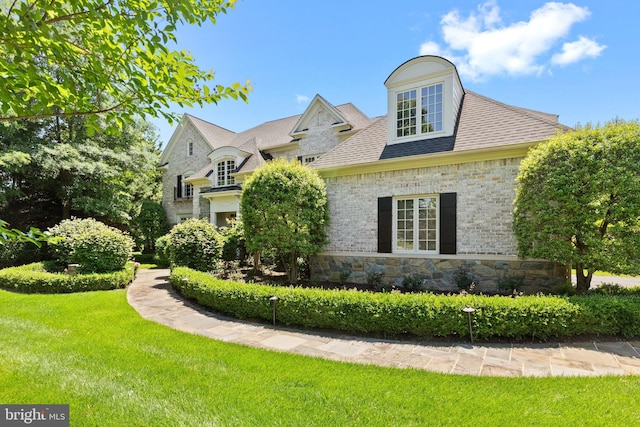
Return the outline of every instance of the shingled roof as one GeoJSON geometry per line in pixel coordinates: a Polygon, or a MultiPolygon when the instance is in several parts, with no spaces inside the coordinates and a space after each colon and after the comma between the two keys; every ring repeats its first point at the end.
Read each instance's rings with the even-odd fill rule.
{"type": "Polygon", "coordinates": [[[209,122],[188,114],[185,115],[188,115],[192,123],[205,140],[213,149],[222,146],[227,145],[234,137],[236,133],[209,122]]]}
{"type": "Polygon", "coordinates": [[[380,160],[445,152],[449,151],[454,152],[484,148],[496,147],[522,143],[545,141],[560,131],[569,129],[558,123],[558,116],[508,105],[483,96],[466,89],[455,133],[453,136],[387,145],[387,116],[382,116],[374,120],[370,126],[364,129],[315,161],[312,166],[319,169],[370,163],[380,160]]]}

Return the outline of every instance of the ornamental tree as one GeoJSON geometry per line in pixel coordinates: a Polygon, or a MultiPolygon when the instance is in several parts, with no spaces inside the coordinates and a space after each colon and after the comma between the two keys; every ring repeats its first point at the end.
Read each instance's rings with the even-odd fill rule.
{"type": "Polygon", "coordinates": [[[233,7],[236,0],[175,0],[63,0],[59,1],[0,1],[0,80],[0,121],[30,118],[89,116],[89,126],[102,120],[114,129],[138,115],[163,116],[171,121],[175,117],[166,111],[171,103],[189,106],[217,103],[221,98],[246,99],[251,86],[232,83],[229,87],[213,84],[214,72],[200,69],[187,51],[171,49],[169,45],[176,42],[176,31],[179,25],[215,23],[218,15],[233,7]]]}
{"type": "Polygon", "coordinates": [[[588,291],[593,273],[598,269],[620,274],[640,274],[640,122],[616,120],[603,126],[586,126],[570,132],[557,135],[548,142],[533,148],[521,164],[517,182],[513,228],[517,239],[519,256],[544,258],[571,265],[576,269],[577,293],[584,294],[588,291]]]}
{"type": "Polygon", "coordinates": [[[318,253],[327,242],[327,236],[324,230],[329,221],[327,196],[324,183],[318,173],[296,161],[288,162],[282,159],[269,162],[255,171],[244,183],[240,206],[240,212],[244,226],[244,232],[247,250],[255,253],[270,249],[274,250],[285,266],[289,281],[294,284],[298,279],[298,258],[318,253]]]}

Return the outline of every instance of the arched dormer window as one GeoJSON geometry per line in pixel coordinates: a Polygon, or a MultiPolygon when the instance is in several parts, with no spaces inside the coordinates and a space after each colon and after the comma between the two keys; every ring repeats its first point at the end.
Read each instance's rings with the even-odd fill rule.
{"type": "Polygon", "coordinates": [[[235,178],[230,174],[235,171],[236,163],[234,159],[224,159],[216,162],[216,187],[230,186],[235,184],[235,178]]]}
{"type": "Polygon", "coordinates": [[[385,82],[388,92],[388,144],[428,140],[426,139],[452,136],[455,131],[456,123],[464,92],[455,66],[449,61],[443,58],[435,56],[421,56],[408,61],[403,64],[394,71],[385,82]]]}

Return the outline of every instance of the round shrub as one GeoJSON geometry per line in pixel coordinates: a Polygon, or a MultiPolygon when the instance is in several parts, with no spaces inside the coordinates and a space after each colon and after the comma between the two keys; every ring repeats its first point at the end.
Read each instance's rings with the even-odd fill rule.
{"type": "Polygon", "coordinates": [[[71,256],[73,249],[73,242],[74,238],[88,231],[108,228],[105,224],[92,218],[82,219],[75,218],[62,221],[55,226],[48,229],[52,237],[57,237],[62,238],[52,244],[49,244],[49,251],[52,258],[58,266],[63,268],[72,263],[71,256]]]}
{"type": "Polygon", "coordinates": [[[117,229],[110,227],[106,229],[98,229],[85,232],[73,239],[73,251],[71,255],[72,262],[80,264],[82,272],[94,272],[98,273],[115,271],[123,269],[128,260],[131,258],[134,244],[133,240],[127,235],[117,229]]]}
{"type": "Polygon", "coordinates": [[[220,257],[223,243],[222,237],[216,230],[214,226],[205,220],[191,219],[177,225],[171,230],[169,240],[169,258],[172,264],[178,266],[185,266],[200,271],[211,271],[215,266],[220,257]]]}
{"type": "Polygon", "coordinates": [[[49,246],[51,254],[59,267],[63,267],[70,263],[80,264],[82,272],[105,272],[121,270],[131,257],[134,244],[132,239],[121,231],[91,218],[79,219],[64,220],[59,224],[49,229],[52,236],[62,238],[49,246]]]}

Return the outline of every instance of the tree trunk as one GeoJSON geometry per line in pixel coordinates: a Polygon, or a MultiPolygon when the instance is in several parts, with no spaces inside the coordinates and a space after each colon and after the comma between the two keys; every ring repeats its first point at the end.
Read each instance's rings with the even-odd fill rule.
{"type": "Polygon", "coordinates": [[[257,251],[253,253],[253,262],[254,272],[257,273],[261,271],[260,260],[260,252],[257,251]]]}
{"type": "Polygon", "coordinates": [[[293,284],[297,283],[298,279],[297,254],[290,254],[289,263],[287,270],[288,278],[290,283],[293,284]]]}
{"type": "Polygon", "coordinates": [[[586,295],[589,289],[593,273],[589,269],[587,274],[585,276],[583,266],[580,262],[576,266],[576,293],[579,295],[586,295]]]}

